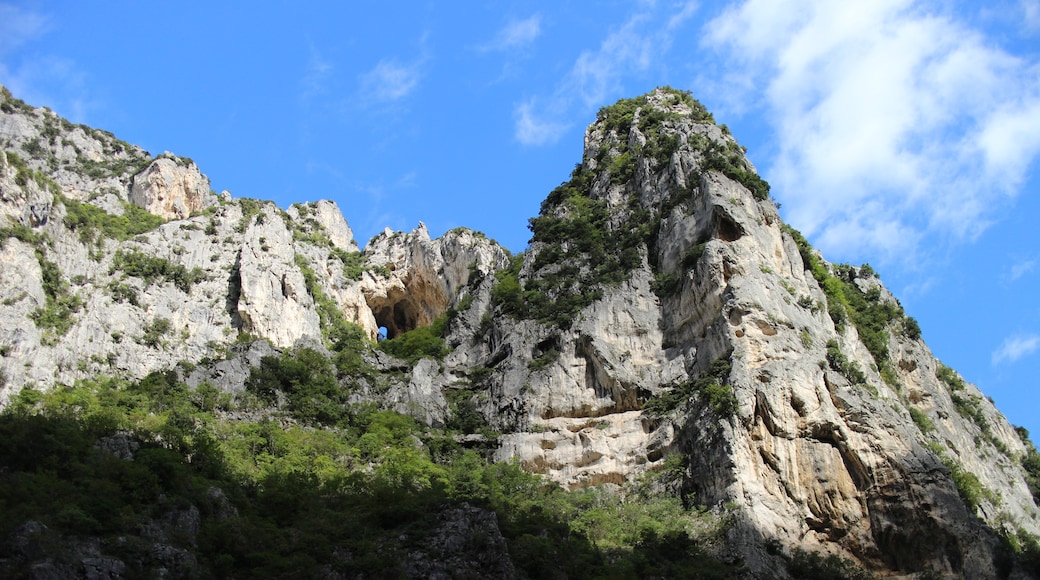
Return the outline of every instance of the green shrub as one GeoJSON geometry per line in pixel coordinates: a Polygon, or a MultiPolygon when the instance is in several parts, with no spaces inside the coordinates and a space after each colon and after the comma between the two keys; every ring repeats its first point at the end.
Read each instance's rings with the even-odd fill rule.
{"type": "Polygon", "coordinates": [[[827,342],[826,349],[826,356],[828,364],[831,369],[843,375],[852,384],[866,384],[867,378],[856,361],[849,361],[840,348],[837,342],[832,339],[827,342]]]}
{"type": "Polygon", "coordinates": [[[553,348],[538,356],[531,360],[527,367],[532,371],[535,372],[543,370],[548,367],[559,359],[560,353],[557,349],[553,348]]]}
{"type": "Polygon", "coordinates": [[[313,269],[307,259],[301,254],[296,254],[294,260],[304,278],[306,288],[315,303],[320,322],[321,331],[327,345],[341,351],[344,343],[355,341],[361,329],[354,323],[348,322],[338,304],[324,292],[313,269]]]}
{"type": "Polygon", "coordinates": [[[1025,434],[1022,441],[1025,445],[1025,452],[1021,458],[1022,469],[1025,469],[1025,482],[1029,484],[1030,490],[1033,494],[1033,503],[1040,507],[1040,453],[1037,452],[1037,448],[1029,438],[1029,431],[1025,431],[1025,427],[1019,427],[1025,434]]]}
{"type": "Polygon", "coordinates": [[[730,417],[736,414],[738,407],[738,402],[731,386],[727,383],[732,367],[728,358],[722,356],[711,364],[707,373],[697,378],[675,385],[648,399],[643,406],[643,411],[651,415],[659,416],[670,412],[686,401],[695,396],[711,407],[715,414],[721,417],[730,417]]]}
{"type": "Polygon", "coordinates": [[[926,414],[914,407],[910,407],[908,409],[912,419],[922,433],[927,433],[934,430],[934,424],[926,414]]]}
{"type": "Polygon", "coordinates": [[[391,355],[414,364],[423,358],[443,359],[451,351],[442,337],[445,330],[447,320],[446,316],[441,316],[428,326],[420,327],[404,333],[399,336],[380,342],[378,348],[391,355]]]}
{"type": "Polygon", "coordinates": [[[651,290],[660,298],[664,298],[676,295],[681,290],[683,281],[680,276],[673,274],[661,272],[656,275],[651,285],[651,290]]]}
{"type": "Polygon", "coordinates": [[[85,243],[100,242],[96,237],[98,233],[107,238],[123,240],[154,230],[165,222],[162,218],[150,213],[136,205],[129,203],[123,203],[124,213],[118,216],[109,213],[93,205],[60,196],[60,200],[66,209],[65,225],[71,230],[78,232],[81,242],[85,243]]]}
{"type": "Polygon", "coordinates": [[[182,264],[176,264],[164,258],[149,255],[138,250],[123,251],[119,249],[114,256],[111,274],[119,270],[130,276],[141,278],[149,285],[160,279],[173,284],[185,293],[189,293],[193,285],[206,279],[206,274],[202,269],[197,267],[189,270],[182,264]]]}
{"type": "Polygon", "coordinates": [[[139,338],[139,342],[144,345],[155,348],[160,346],[164,342],[163,338],[168,334],[172,327],[172,323],[169,319],[162,317],[157,317],[150,323],[145,325],[143,335],[139,338]]]}
{"type": "Polygon", "coordinates": [[[83,302],[79,296],[70,292],[67,284],[63,279],[57,264],[46,259],[42,245],[37,245],[35,253],[41,269],[41,278],[42,286],[45,296],[45,302],[43,306],[33,311],[30,316],[36,326],[45,331],[44,344],[54,344],[57,338],[65,335],[75,322],[74,314],[82,308],[83,302]]]}
{"type": "Polygon", "coordinates": [[[940,363],[936,371],[936,377],[947,386],[948,390],[952,393],[962,390],[967,387],[965,381],[951,368],[940,363]]]}
{"type": "Polygon", "coordinates": [[[278,404],[280,394],[286,398],[287,409],[296,419],[309,423],[335,425],[349,416],[348,398],[350,391],[339,384],[332,362],[314,349],[302,348],[292,354],[263,357],[259,366],[252,368],[245,387],[270,405],[278,404]]]}

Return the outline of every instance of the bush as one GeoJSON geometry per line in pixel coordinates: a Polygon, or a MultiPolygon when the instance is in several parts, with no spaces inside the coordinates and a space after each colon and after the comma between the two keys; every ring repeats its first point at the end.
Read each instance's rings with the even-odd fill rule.
{"type": "Polygon", "coordinates": [[[290,355],[263,357],[259,366],[251,369],[245,387],[270,405],[277,405],[281,399],[279,395],[285,397],[288,411],[297,419],[309,423],[335,425],[348,416],[348,390],[340,387],[331,361],[313,349],[303,348],[290,355]]]}
{"type": "Polygon", "coordinates": [[[193,285],[206,279],[206,274],[202,269],[197,267],[189,270],[182,264],[176,264],[166,259],[149,255],[137,250],[124,251],[119,249],[114,256],[111,274],[119,270],[130,276],[141,278],[149,285],[160,279],[173,284],[185,293],[189,293],[193,285]]]}
{"type": "Polygon", "coordinates": [[[125,240],[156,229],[165,222],[162,218],[150,213],[136,205],[129,203],[123,203],[124,211],[123,215],[115,216],[93,205],[76,201],[61,196],[60,201],[67,208],[64,223],[69,229],[78,232],[82,243],[101,242],[96,237],[98,233],[105,237],[120,240],[125,240]]]}
{"type": "Polygon", "coordinates": [[[923,412],[914,407],[909,407],[909,412],[912,419],[922,433],[927,433],[934,430],[934,425],[928,416],[923,412]]]}
{"type": "Polygon", "coordinates": [[[643,406],[643,411],[652,415],[661,416],[675,409],[682,403],[695,396],[710,407],[717,416],[730,417],[736,414],[738,407],[738,402],[731,386],[727,383],[732,367],[728,358],[720,357],[711,364],[707,373],[696,379],[683,382],[650,398],[643,406]]]}
{"type": "Polygon", "coordinates": [[[144,331],[138,342],[144,345],[155,348],[159,346],[164,342],[162,338],[168,334],[172,327],[172,323],[169,319],[162,317],[156,317],[153,321],[144,327],[144,331]]]}
{"type": "Polygon", "coordinates": [[[382,341],[378,344],[378,348],[391,355],[407,361],[413,365],[423,358],[443,359],[451,351],[442,337],[446,324],[446,317],[442,316],[435,320],[430,326],[420,327],[404,333],[392,339],[382,341]]]}
{"type": "Polygon", "coordinates": [[[832,339],[827,342],[826,349],[826,356],[828,364],[831,369],[843,375],[852,384],[866,384],[867,379],[856,361],[849,361],[841,350],[837,342],[832,339]]]}

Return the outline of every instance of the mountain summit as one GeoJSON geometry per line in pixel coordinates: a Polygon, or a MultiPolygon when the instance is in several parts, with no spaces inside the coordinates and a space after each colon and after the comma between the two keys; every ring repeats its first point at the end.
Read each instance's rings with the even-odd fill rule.
{"type": "Polygon", "coordinates": [[[284,211],[268,202],[214,193],[194,162],[170,153],[153,156],[110,135],[22,103],[4,89],[0,104],[1,319],[0,400],[4,403],[0,503],[10,515],[0,529],[0,570],[12,575],[132,576],[164,570],[187,576],[251,575],[556,577],[628,575],[719,577],[1027,577],[1038,572],[1040,459],[1024,430],[1013,427],[977,389],[931,355],[919,329],[869,266],[832,265],[784,223],[744,149],[689,93],[665,88],[603,108],[586,131],[584,158],[530,220],[531,246],[515,257],[481,233],[459,228],[433,240],[426,229],[378,234],[361,250],[334,202],[299,203],[284,211]],[[73,489],[112,489],[104,507],[73,489]],[[52,503],[25,487],[30,480],[51,490],[52,503]],[[63,453],[75,455],[76,468],[51,465],[63,453]]]}

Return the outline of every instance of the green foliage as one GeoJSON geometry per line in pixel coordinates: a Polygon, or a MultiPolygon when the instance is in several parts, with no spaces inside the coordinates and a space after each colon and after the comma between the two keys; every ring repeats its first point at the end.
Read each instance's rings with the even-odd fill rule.
{"type": "Polygon", "coordinates": [[[447,316],[443,315],[433,321],[429,326],[419,327],[391,339],[380,342],[378,348],[391,355],[407,361],[413,365],[423,358],[432,358],[440,360],[449,354],[450,350],[443,338],[447,323],[447,316]]]}
{"type": "MultiPolygon", "coordinates": [[[[439,525],[438,513],[464,503],[493,511],[508,545],[508,553],[522,577],[674,577],[731,578],[738,570],[711,557],[705,549],[726,535],[727,521],[704,510],[686,510],[675,496],[621,496],[597,490],[567,492],[511,464],[489,464],[476,453],[459,449],[441,432],[425,430],[408,416],[344,403],[346,395],[335,388],[331,363],[317,352],[304,349],[290,356],[265,359],[249,379],[247,392],[231,398],[206,385],[193,392],[178,380],[176,372],[157,372],[137,382],[103,378],[42,393],[26,388],[0,415],[0,505],[5,516],[0,521],[0,574],[12,575],[8,538],[27,521],[39,521],[61,539],[95,537],[103,555],[125,561],[127,577],[156,576],[148,554],[155,532],[189,508],[198,509],[198,535],[171,533],[163,542],[196,555],[195,566],[163,570],[166,575],[193,577],[318,577],[332,570],[350,577],[400,577],[406,574],[399,562],[439,525]],[[214,415],[215,408],[235,409],[246,397],[259,397],[291,410],[295,423],[275,422],[254,411],[254,420],[231,420],[227,414],[214,415]],[[126,441],[131,456],[123,460],[99,449],[99,441],[126,441]],[[334,420],[337,427],[318,427],[334,420]]],[[[64,558],[65,542],[55,541],[43,558],[64,558]]],[[[472,538],[474,553],[480,553],[479,537],[472,538]]]]}
{"type": "Polygon", "coordinates": [[[852,384],[866,384],[867,378],[856,361],[849,361],[845,354],[841,351],[840,347],[836,341],[832,339],[827,342],[826,349],[826,356],[828,364],[831,369],[843,375],[852,384]]]}
{"type": "Polygon", "coordinates": [[[24,114],[31,114],[34,110],[32,106],[27,104],[23,101],[14,97],[6,87],[0,86],[0,111],[9,114],[20,112],[24,114]]]}
{"type": "Polygon", "coordinates": [[[681,404],[695,396],[703,402],[710,406],[716,415],[726,418],[735,415],[738,409],[738,402],[731,386],[727,383],[732,367],[728,358],[722,357],[712,362],[707,373],[694,380],[689,380],[672,387],[650,398],[643,406],[644,413],[660,416],[675,410],[681,404]]]}
{"type": "Polygon", "coordinates": [[[344,275],[348,280],[357,281],[361,280],[365,269],[365,260],[360,252],[347,252],[334,247],[331,254],[342,262],[344,275]]]}
{"type": "Polygon", "coordinates": [[[151,161],[147,156],[130,155],[122,157],[106,157],[99,161],[83,157],[77,157],[76,172],[86,177],[97,180],[126,175],[136,175],[146,168],[151,161]]]}
{"type": "Polygon", "coordinates": [[[176,264],[164,258],[149,255],[138,250],[125,251],[120,249],[114,256],[112,268],[112,272],[121,271],[130,276],[140,278],[150,285],[159,279],[177,286],[182,292],[189,293],[193,285],[206,279],[206,274],[202,269],[197,267],[189,270],[182,264],[176,264]]]}
{"type": "Polygon", "coordinates": [[[139,306],[138,293],[136,288],[126,283],[117,281],[111,281],[107,287],[114,302],[128,302],[135,306],[139,306]]]}
{"type": "Polygon", "coordinates": [[[557,349],[552,348],[531,360],[527,367],[532,371],[535,372],[543,370],[548,367],[559,359],[560,353],[557,349]]]}
{"type": "Polygon", "coordinates": [[[826,295],[828,311],[839,332],[850,319],[856,328],[860,339],[871,353],[880,369],[889,359],[888,344],[889,339],[888,328],[895,328],[913,340],[920,337],[920,329],[915,319],[907,318],[898,303],[882,299],[880,288],[875,287],[864,293],[854,281],[858,278],[877,278],[876,273],[867,265],[860,269],[845,265],[835,266],[835,275],[831,275],[802,234],[785,224],[784,231],[794,239],[805,266],[817,280],[826,295]]]}
{"type": "Polygon", "coordinates": [[[912,340],[917,340],[921,338],[921,329],[917,320],[912,317],[907,317],[904,322],[903,332],[906,337],[912,340]]]}
{"type": "Polygon", "coordinates": [[[34,252],[41,269],[41,282],[45,297],[44,305],[34,310],[30,316],[36,326],[45,331],[43,342],[49,344],[54,344],[58,337],[64,336],[75,323],[74,315],[83,307],[83,301],[79,296],[70,292],[69,287],[63,278],[57,264],[47,259],[44,246],[45,239],[28,228],[19,224],[13,224],[0,231],[0,241],[13,237],[34,246],[34,252]]]}
{"type": "Polygon", "coordinates": [[[934,424],[926,414],[918,409],[911,406],[908,409],[912,419],[922,433],[927,433],[934,430],[934,424]]]}
{"type": "Polygon", "coordinates": [[[681,264],[683,268],[690,269],[694,268],[700,260],[706,249],[707,244],[702,242],[694,245],[689,248],[682,257],[681,264]]]}
{"type": "Polygon", "coordinates": [[[523,258],[518,256],[505,271],[498,274],[493,296],[503,313],[519,318],[535,319],[564,328],[570,327],[580,311],[601,297],[603,286],[621,284],[641,260],[641,249],[649,235],[649,216],[634,197],[626,213],[627,220],[622,224],[612,225],[613,211],[606,202],[589,198],[592,174],[579,165],[572,175],[572,179],[555,189],[543,203],[540,215],[530,220],[529,227],[533,233],[532,242],[538,244],[528,278],[522,284],[519,275],[523,258]]]}
{"type": "Polygon", "coordinates": [[[80,202],[60,196],[60,201],[66,208],[65,226],[78,233],[82,243],[101,242],[97,238],[98,233],[107,238],[125,240],[153,230],[165,223],[163,219],[131,203],[123,203],[124,213],[118,216],[110,214],[100,208],[90,204],[80,202]]]}
{"type": "Polygon", "coordinates": [[[349,416],[350,409],[347,404],[350,390],[341,387],[337,380],[336,371],[331,361],[313,349],[303,348],[290,355],[263,357],[259,366],[252,368],[245,387],[269,405],[277,405],[283,396],[286,401],[286,408],[294,418],[303,422],[327,425],[335,425],[349,416]]]}
{"type": "Polygon", "coordinates": [[[172,324],[169,319],[162,317],[157,317],[144,326],[142,335],[139,339],[140,343],[148,347],[156,348],[165,343],[163,339],[169,332],[172,328],[172,324]]]}
{"type": "Polygon", "coordinates": [[[61,187],[44,173],[40,171],[29,168],[25,161],[13,151],[7,151],[6,156],[8,164],[16,169],[16,173],[15,180],[16,184],[22,187],[26,187],[30,181],[35,182],[38,187],[49,191],[54,195],[60,195],[61,191],[61,187]]]}
{"type": "Polygon", "coordinates": [[[679,275],[663,272],[661,272],[655,275],[655,278],[651,284],[651,290],[660,298],[664,298],[678,294],[682,287],[683,280],[679,275]]]}
{"type": "Polygon", "coordinates": [[[1026,480],[1036,505],[1040,507],[1040,454],[1033,443],[1029,438],[1029,432],[1023,427],[1016,427],[1020,437],[1026,448],[1026,452],[1020,459],[1023,468],[1026,474],[1026,480]]]}
{"type": "Polygon", "coordinates": [[[970,512],[974,513],[980,505],[983,498],[989,499],[990,501],[995,502],[997,497],[989,490],[984,488],[977,476],[973,473],[963,469],[958,462],[950,461],[947,466],[949,467],[954,484],[963,502],[970,512]]]}
{"type": "Polygon", "coordinates": [[[953,369],[940,363],[936,371],[936,376],[941,382],[945,384],[951,393],[955,393],[966,388],[966,382],[953,369]]]}
{"type": "Polygon", "coordinates": [[[952,480],[966,508],[972,513],[976,512],[984,499],[993,504],[999,503],[999,497],[990,490],[984,487],[981,482],[975,474],[964,469],[958,461],[949,457],[944,450],[937,443],[933,442],[928,447],[940,460],[950,472],[952,480]]]}
{"type": "Polygon", "coordinates": [[[713,141],[709,141],[703,150],[704,158],[702,169],[707,170],[714,170],[739,183],[751,192],[754,198],[758,200],[764,200],[769,199],[770,185],[754,171],[734,148],[726,148],[713,141]]]}
{"type": "Polygon", "coordinates": [[[338,304],[324,292],[314,271],[305,257],[297,253],[293,259],[303,275],[306,289],[316,304],[316,309],[319,316],[323,337],[328,345],[339,351],[343,350],[343,344],[353,344],[356,349],[359,345],[359,337],[364,332],[354,323],[348,322],[338,304]]]}
{"type": "Polygon", "coordinates": [[[26,244],[39,248],[44,242],[43,236],[39,234],[29,227],[11,220],[6,227],[0,228],[0,248],[5,247],[8,239],[14,238],[26,244]]]}
{"type": "Polygon", "coordinates": [[[259,215],[264,203],[263,201],[249,198],[241,198],[237,200],[242,213],[240,220],[234,229],[238,233],[242,233],[253,221],[255,216],[259,215]]]}

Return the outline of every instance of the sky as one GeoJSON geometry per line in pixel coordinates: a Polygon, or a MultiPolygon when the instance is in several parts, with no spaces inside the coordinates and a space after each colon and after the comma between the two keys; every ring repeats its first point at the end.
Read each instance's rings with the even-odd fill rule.
{"type": "Polygon", "coordinates": [[[435,237],[458,225],[480,230],[516,253],[526,249],[528,219],[581,158],[584,131],[600,107],[667,85],[692,92],[740,141],[771,188],[784,220],[797,228],[832,262],[870,263],[919,325],[934,354],[981,388],[1011,420],[1040,439],[1040,11],[1040,0],[946,1],[882,0],[604,1],[504,2],[222,2],[0,1],[0,82],[29,104],[49,107],[72,121],[102,128],[155,154],[168,151],[195,159],[216,190],[288,204],[328,198],[338,203],[361,245],[385,228],[408,231],[423,221],[435,237]]]}

